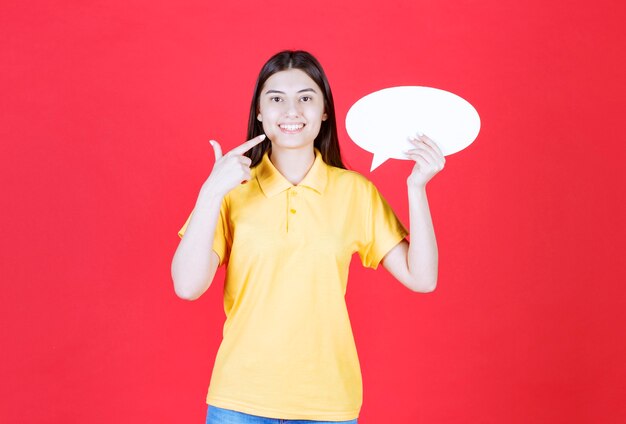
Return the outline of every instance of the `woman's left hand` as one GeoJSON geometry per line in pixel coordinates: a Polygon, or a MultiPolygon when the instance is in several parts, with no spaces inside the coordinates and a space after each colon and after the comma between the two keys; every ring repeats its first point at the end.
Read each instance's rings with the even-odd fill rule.
{"type": "Polygon", "coordinates": [[[425,135],[409,137],[409,141],[416,147],[404,152],[406,157],[415,160],[415,165],[410,175],[407,179],[407,186],[415,188],[424,188],[427,182],[436,174],[444,168],[445,163],[445,159],[443,154],[435,142],[425,135]]]}

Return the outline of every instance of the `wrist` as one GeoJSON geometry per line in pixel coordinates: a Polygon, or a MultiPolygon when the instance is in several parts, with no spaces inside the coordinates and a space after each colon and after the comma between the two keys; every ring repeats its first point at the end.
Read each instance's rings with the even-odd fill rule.
{"type": "Polygon", "coordinates": [[[200,190],[198,197],[198,203],[213,202],[217,200],[221,201],[225,194],[220,192],[212,183],[208,181],[203,184],[200,190]]]}
{"type": "Polygon", "coordinates": [[[415,195],[426,195],[426,185],[414,185],[410,183],[407,180],[407,188],[409,193],[415,195]]]}

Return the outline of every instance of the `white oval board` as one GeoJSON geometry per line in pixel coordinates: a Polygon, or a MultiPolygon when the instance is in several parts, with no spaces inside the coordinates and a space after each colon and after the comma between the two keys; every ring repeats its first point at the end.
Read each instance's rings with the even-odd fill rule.
{"type": "Polygon", "coordinates": [[[364,96],[351,106],[346,117],[346,129],[351,139],[359,146],[374,155],[370,172],[390,158],[409,160],[402,152],[415,147],[406,138],[420,131],[433,140],[446,156],[468,147],[476,138],[480,129],[480,118],[475,108],[463,98],[444,90],[420,86],[400,86],[380,90],[364,96]]]}

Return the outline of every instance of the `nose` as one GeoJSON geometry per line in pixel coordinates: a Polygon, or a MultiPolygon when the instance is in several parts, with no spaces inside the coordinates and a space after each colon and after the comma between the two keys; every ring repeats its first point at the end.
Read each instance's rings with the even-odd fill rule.
{"type": "Polygon", "coordinates": [[[292,117],[293,116],[299,116],[300,112],[297,102],[289,101],[291,102],[287,102],[286,112],[286,116],[292,117]]]}

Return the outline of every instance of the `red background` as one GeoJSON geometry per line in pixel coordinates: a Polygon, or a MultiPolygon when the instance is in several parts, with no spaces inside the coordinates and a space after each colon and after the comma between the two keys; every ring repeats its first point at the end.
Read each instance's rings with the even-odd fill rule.
{"type": "Polygon", "coordinates": [[[353,259],[347,298],[364,377],[364,403],[358,423],[626,423],[626,323],[624,195],[624,98],[624,15],[617,1],[492,1],[279,2],[275,0],[228,4],[196,1],[168,2],[114,0],[78,2],[14,2],[3,5],[0,21],[2,50],[0,114],[3,237],[2,253],[0,422],[10,423],[181,423],[204,422],[204,400],[224,320],[222,304],[223,268],[208,292],[195,303],[176,298],[170,276],[171,259],[179,241],[177,236],[215,159],[208,138],[218,139],[226,151],[243,142],[254,81],[263,62],[279,49],[309,49],[324,65],[335,94],[342,151],[348,165],[372,179],[408,226],[406,182],[411,163],[391,160],[369,174],[371,155],[350,142],[343,125],[348,108],[364,94],[393,85],[424,85],[448,90],[470,101],[481,115],[482,131],[472,146],[447,158],[446,167],[427,187],[440,253],[438,290],[428,295],[409,292],[383,269],[365,270],[353,259]]]}

